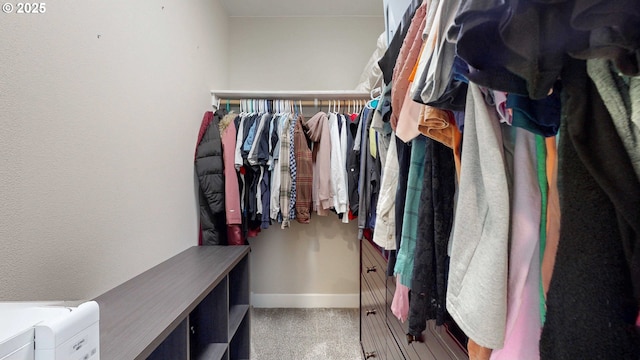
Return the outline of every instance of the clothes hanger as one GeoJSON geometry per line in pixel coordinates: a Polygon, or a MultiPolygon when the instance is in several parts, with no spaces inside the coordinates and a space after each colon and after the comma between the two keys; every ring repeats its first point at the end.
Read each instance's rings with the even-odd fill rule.
{"type": "Polygon", "coordinates": [[[382,95],[382,88],[380,87],[375,87],[377,88],[373,88],[370,92],[370,95],[371,99],[374,99],[382,95]],[[377,92],[377,95],[373,95],[376,94],[377,92]]]}

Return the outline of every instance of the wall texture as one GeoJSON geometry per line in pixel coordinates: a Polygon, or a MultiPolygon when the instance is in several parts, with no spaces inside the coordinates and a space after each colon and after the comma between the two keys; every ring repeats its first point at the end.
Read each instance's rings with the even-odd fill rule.
{"type": "MultiPolygon", "coordinates": [[[[325,17],[245,18],[231,17],[230,21],[229,56],[229,83],[232,90],[353,90],[357,85],[360,75],[376,47],[377,38],[384,30],[384,19],[380,17],[325,17]]],[[[251,265],[253,304],[258,307],[358,307],[359,279],[359,248],[357,238],[357,223],[343,224],[333,215],[326,218],[314,216],[310,225],[294,223],[290,229],[282,230],[274,226],[250,241],[252,246],[251,265]]]]}
{"type": "Polygon", "coordinates": [[[230,21],[229,56],[229,84],[231,89],[244,90],[248,89],[261,90],[352,90],[356,88],[360,75],[376,47],[377,38],[385,30],[383,17],[321,17],[245,18],[231,17],[230,21]]]}
{"type": "Polygon", "coordinates": [[[91,0],[50,1],[44,14],[0,14],[0,123],[0,300],[71,300],[91,298],[197,243],[197,214],[193,172],[194,147],[203,112],[210,108],[209,89],[227,87],[227,67],[228,18],[217,0],[172,1],[156,0],[124,1],[91,0]]]}
{"type": "MultiPolygon", "coordinates": [[[[384,31],[384,20],[379,18],[228,18],[217,0],[195,0],[186,2],[105,0],[50,2],[44,14],[0,14],[3,30],[0,34],[0,264],[0,300],[71,300],[92,298],[197,243],[197,208],[193,172],[194,147],[202,113],[210,108],[209,89],[286,90],[310,90],[355,89],[362,70],[375,48],[378,35],[384,31]]],[[[335,218],[313,217],[311,225],[294,224],[288,231],[273,227],[252,240],[252,289],[257,306],[357,306],[359,254],[355,223],[344,225],[335,218]]]]}

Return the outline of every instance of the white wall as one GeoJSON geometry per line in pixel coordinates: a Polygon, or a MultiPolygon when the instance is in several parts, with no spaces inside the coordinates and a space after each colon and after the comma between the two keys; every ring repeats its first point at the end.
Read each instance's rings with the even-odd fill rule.
{"type": "MultiPolygon", "coordinates": [[[[384,19],[380,17],[325,17],[245,18],[231,17],[230,22],[229,83],[232,90],[354,90],[364,68],[376,47],[377,38],[384,30],[384,19]]],[[[333,215],[326,218],[314,216],[310,225],[294,223],[290,229],[282,230],[274,226],[250,241],[252,246],[251,265],[253,304],[258,307],[358,307],[359,281],[359,244],[357,240],[357,223],[343,224],[333,215]]]]}
{"type": "Polygon", "coordinates": [[[255,238],[249,240],[252,247],[251,262],[252,304],[257,307],[359,307],[359,242],[357,238],[357,223],[343,224],[334,215],[328,217],[312,216],[311,224],[300,224],[294,221],[289,229],[282,229],[278,226],[273,226],[262,232],[255,238]]]}
{"type": "MultiPolygon", "coordinates": [[[[202,113],[210,107],[209,89],[298,90],[354,89],[363,68],[375,48],[377,36],[384,30],[383,18],[228,18],[217,0],[196,0],[187,2],[107,0],[48,2],[46,14],[0,14],[0,123],[0,300],[88,299],[98,295],[166,259],[197,242],[197,213],[193,173],[193,153],[202,113]]],[[[252,289],[256,299],[264,305],[313,306],[357,306],[359,257],[355,223],[344,225],[334,218],[313,217],[310,225],[293,224],[291,229],[270,228],[252,240],[252,289]]]]}
{"type": "Polygon", "coordinates": [[[393,37],[398,26],[402,21],[403,16],[405,12],[409,6],[412,2],[411,0],[383,0],[383,4],[385,20],[386,25],[385,26],[387,34],[387,42],[389,42],[393,37]]]}
{"type": "Polygon", "coordinates": [[[229,85],[231,89],[242,90],[250,89],[259,90],[352,90],[357,86],[359,78],[368,60],[376,48],[377,39],[384,30],[384,19],[380,17],[285,17],[281,18],[265,17],[237,18],[230,18],[229,85]]]}
{"type": "Polygon", "coordinates": [[[0,300],[66,300],[91,298],[197,243],[197,214],[193,172],[194,147],[203,112],[210,108],[209,89],[227,87],[227,17],[217,0],[166,1],[160,0],[66,0],[48,2],[45,14],[0,14],[0,185],[0,300]]]}

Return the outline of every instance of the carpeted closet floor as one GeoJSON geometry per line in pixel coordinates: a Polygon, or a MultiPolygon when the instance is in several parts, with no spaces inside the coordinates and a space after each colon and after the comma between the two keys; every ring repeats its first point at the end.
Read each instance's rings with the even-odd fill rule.
{"type": "Polygon", "coordinates": [[[362,355],[359,340],[359,314],[358,309],[252,309],[251,360],[362,360],[362,355]]]}

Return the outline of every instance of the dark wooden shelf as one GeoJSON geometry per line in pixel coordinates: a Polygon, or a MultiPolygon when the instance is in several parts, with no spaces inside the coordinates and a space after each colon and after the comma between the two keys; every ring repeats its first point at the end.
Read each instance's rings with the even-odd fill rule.
{"type": "Polygon", "coordinates": [[[249,310],[249,305],[235,305],[231,307],[229,314],[229,339],[233,338],[245,316],[249,310]]]}
{"type": "Polygon", "coordinates": [[[195,358],[198,360],[218,360],[223,359],[224,355],[228,348],[228,344],[224,343],[214,343],[209,345],[195,358]]]}
{"type": "Polygon", "coordinates": [[[249,246],[194,246],[169,259],[113,289],[95,298],[100,307],[100,354],[102,360],[145,359],[183,322],[196,307],[228,274],[239,262],[246,258],[249,252],[249,246]]]}

